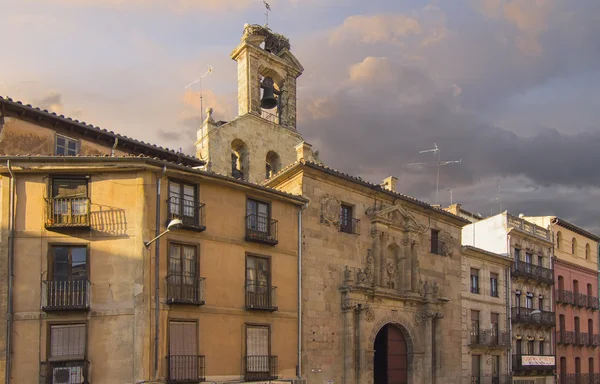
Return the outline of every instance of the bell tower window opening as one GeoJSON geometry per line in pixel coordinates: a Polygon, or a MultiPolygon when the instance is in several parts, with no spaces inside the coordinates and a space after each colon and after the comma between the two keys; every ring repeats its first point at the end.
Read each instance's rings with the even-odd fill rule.
{"type": "Polygon", "coordinates": [[[269,151],[266,156],[266,179],[270,178],[274,175],[281,170],[281,162],[280,157],[277,153],[273,151],[269,151]]]}
{"type": "Polygon", "coordinates": [[[246,145],[243,141],[239,139],[235,139],[231,145],[231,163],[232,169],[231,173],[232,177],[243,180],[247,179],[249,166],[249,158],[248,149],[246,145]]]}
{"type": "Polygon", "coordinates": [[[268,76],[259,75],[260,103],[258,110],[263,118],[273,123],[280,124],[282,109],[281,96],[282,92],[280,86],[276,83],[272,77],[268,76]]]}

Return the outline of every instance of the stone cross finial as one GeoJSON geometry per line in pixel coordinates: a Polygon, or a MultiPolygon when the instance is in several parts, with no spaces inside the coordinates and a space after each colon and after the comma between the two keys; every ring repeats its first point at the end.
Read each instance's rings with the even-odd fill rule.
{"type": "Polygon", "coordinates": [[[205,122],[209,122],[214,123],[214,120],[212,116],[213,110],[213,108],[212,107],[208,107],[206,110],[206,117],[205,122]]]}

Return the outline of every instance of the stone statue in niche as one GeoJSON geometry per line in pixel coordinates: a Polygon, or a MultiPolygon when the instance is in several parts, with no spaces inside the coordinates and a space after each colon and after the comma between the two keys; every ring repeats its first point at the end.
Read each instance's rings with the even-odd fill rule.
{"type": "Polygon", "coordinates": [[[331,225],[338,226],[340,222],[341,203],[338,199],[331,195],[326,195],[323,199],[321,203],[321,222],[327,225],[331,225]]]}
{"type": "Polygon", "coordinates": [[[433,297],[437,298],[438,296],[439,298],[439,287],[437,282],[438,281],[434,282],[432,289],[433,297]]]}
{"type": "Polygon", "coordinates": [[[396,289],[396,285],[398,272],[398,269],[395,262],[393,261],[389,261],[387,267],[387,287],[391,289],[396,289]]]}
{"type": "Polygon", "coordinates": [[[374,281],[372,270],[372,265],[374,260],[371,254],[370,248],[367,252],[366,266],[365,266],[364,270],[359,269],[357,273],[357,283],[362,284],[373,285],[374,281]]]}

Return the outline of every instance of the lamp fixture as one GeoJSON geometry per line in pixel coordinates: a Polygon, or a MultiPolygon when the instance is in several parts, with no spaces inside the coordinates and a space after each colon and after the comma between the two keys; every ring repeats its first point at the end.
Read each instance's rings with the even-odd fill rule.
{"type": "Polygon", "coordinates": [[[158,239],[164,235],[171,230],[180,228],[184,225],[183,224],[182,220],[178,219],[174,219],[169,222],[169,223],[166,230],[151,240],[150,241],[144,242],[146,249],[149,249],[150,245],[158,239]]]}

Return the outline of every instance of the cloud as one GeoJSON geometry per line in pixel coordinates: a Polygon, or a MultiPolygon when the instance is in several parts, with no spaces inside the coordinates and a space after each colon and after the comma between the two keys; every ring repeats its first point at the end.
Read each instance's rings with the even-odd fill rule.
{"type": "Polygon", "coordinates": [[[403,45],[402,41],[405,37],[413,35],[419,35],[423,32],[419,23],[416,19],[399,14],[401,15],[385,15],[365,16],[359,15],[346,18],[341,26],[335,29],[331,34],[331,42],[338,43],[342,43],[346,41],[355,41],[363,43],[378,43],[383,42],[403,45]]]}
{"type": "Polygon", "coordinates": [[[62,95],[56,92],[51,92],[46,96],[40,99],[34,101],[34,105],[39,108],[47,110],[54,113],[61,114],[63,111],[62,95]]]}
{"type": "Polygon", "coordinates": [[[54,3],[59,5],[63,5],[77,7],[87,7],[104,8],[124,10],[127,9],[168,9],[166,10],[181,12],[189,10],[218,11],[239,11],[247,8],[254,1],[248,0],[171,0],[167,1],[157,0],[46,0],[45,3],[54,3]]]}

